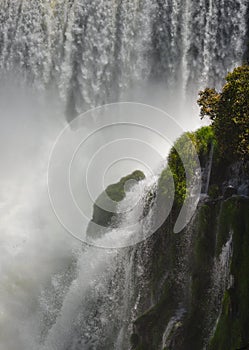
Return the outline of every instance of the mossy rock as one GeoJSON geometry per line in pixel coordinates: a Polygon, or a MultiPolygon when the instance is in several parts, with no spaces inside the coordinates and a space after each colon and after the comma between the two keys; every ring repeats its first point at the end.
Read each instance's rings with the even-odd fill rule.
{"type": "Polygon", "coordinates": [[[211,199],[216,199],[220,196],[221,192],[220,194],[220,189],[218,185],[217,184],[213,184],[209,187],[208,194],[211,199]]]}
{"type": "Polygon", "coordinates": [[[117,204],[124,199],[125,195],[125,191],[138,182],[145,178],[144,172],[137,170],[132,173],[120,179],[120,181],[114,184],[109,185],[104,192],[102,192],[96,201],[93,207],[93,216],[91,221],[88,226],[87,231],[87,236],[96,237],[101,236],[104,232],[106,228],[115,223],[115,219],[117,219],[117,204]]]}
{"type": "MultiPolygon", "coordinates": [[[[226,350],[243,349],[248,347],[249,341],[249,260],[249,200],[238,196],[230,198],[224,202],[223,212],[224,216],[222,220],[222,228],[226,227],[226,231],[233,232],[233,254],[231,262],[230,272],[233,277],[234,281],[233,285],[224,293],[223,300],[222,311],[214,335],[211,340],[208,349],[211,350],[226,350]]],[[[218,242],[220,252],[220,246],[219,241],[225,240],[224,233],[220,231],[221,237],[218,242]]]]}
{"type": "Polygon", "coordinates": [[[195,176],[195,171],[199,166],[203,167],[206,163],[208,159],[211,147],[212,144],[214,148],[214,156],[216,156],[217,150],[216,142],[212,128],[209,126],[205,126],[194,132],[186,132],[176,141],[168,156],[168,165],[162,172],[159,181],[159,195],[165,196],[167,198],[174,198],[176,207],[181,207],[184,201],[188,195],[186,185],[186,169],[189,177],[195,176]],[[175,190],[170,184],[170,179],[173,178],[175,190]],[[195,159],[197,155],[198,159],[195,159]]]}

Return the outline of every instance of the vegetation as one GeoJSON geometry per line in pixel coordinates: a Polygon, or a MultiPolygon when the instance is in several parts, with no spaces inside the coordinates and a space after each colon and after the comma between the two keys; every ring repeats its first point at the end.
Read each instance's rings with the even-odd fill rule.
{"type": "Polygon", "coordinates": [[[159,182],[160,193],[169,198],[175,195],[175,203],[176,207],[180,207],[187,196],[186,187],[186,168],[191,169],[194,161],[194,152],[197,152],[201,165],[204,165],[207,160],[211,144],[214,144],[214,158],[210,190],[209,194],[213,198],[217,198],[220,193],[220,185],[223,180],[221,176],[228,164],[237,160],[249,160],[249,66],[245,65],[237,68],[226,76],[226,83],[220,93],[213,89],[208,88],[199,93],[200,97],[198,103],[201,108],[201,118],[208,116],[212,122],[210,126],[201,128],[193,133],[188,132],[183,135],[177,140],[168,157],[168,166],[162,173],[159,182]],[[170,178],[174,180],[174,188],[172,188],[170,178]],[[191,142],[195,149],[190,146],[191,142]],[[184,166],[182,161],[184,159],[184,166]]]}
{"type": "Polygon", "coordinates": [[[151,266],[150,293],[155,301],[152,307],[134,321],[134,332],[131,341],[134,350],[155,349],[162,347],[162,338],[169,321],[175,317],[177,308],[183,303],[185,310],[177,328],[173,328],[168,336],[166,349],[200,349],[204,347],[210,350],[232,350],[249,348],[248,326],[249,322],[249,215],[249,199],[245,196],[221,195],[221,189],[228,185],[227,179],[234,179],[232,173],[225,178],[226,171],[233,162],[240,166],[241,178],[236,179],[239,185],[246,178],[249,156],[249,66],[242,66],[228,74],[225,85],[220,93],[213,89],[207,89],[201,92],[198,102],[201,108],[201,117],[208,116],[212,125],[200,129],[193,133],[186,133],[178,139],[169,154],[167,165],[160,176],[158,197],[174,198],[174,210],[158,231],[150,258],[151,266]],[[209,157],[211,145],[215,146],[209,190],[210,199],[200,204],[191,224],[191,228],[180,235],[173,234],[173,226],[177,212],[188,194],[186,188],[186,171],[192,171],[195,160],[194,154],[196,151],[202,167],[204,167],[209,157]],[[228,264],[229,272],[229,279],[226,286],[221,286],[214,273],[217,261],[228,264]],[[224,246],[232,234],[232,255],[229,261],[223,262],[221,254],[224,246]],[[180,279],[187,275],[186,281],[180,279]]]}
{"type": "Polygon", "coordinates": [[[128,182],[131,181],[135,181],[137,182],[143,180],[145,177],[144,173],[142,171],[138,170],[137,170],[132,173],[122,178],[121,178],[119,182],[108,186],[106,189],[106,193],[111,200],[116,202],[120,202],[125,196],[125,185],[130,183],[128,182]]]}
{"type": "Polygon", "coordinates": [[[214,89],[207,88],[199,93],[200,97],[198,103],[201,108],[201,118],[208,116],[212,122],[212,126],[217,140],[221,156],[229,161],[234,161],[238,159],[246,160],[249,159],[249,65],[245,65],[234,69],[234,71],[228,74],[226,78],[226,83],[223,87],[222,91],[219,93],[214,89]]]}
{"type": "Polygon", "coordinates": [[[233,283],[226,291],[223,297],[223,302],[222,311],[213,337],[208,348],[211,350],[230,350],[247,348],[249,343],[248,329],[249,321],[249,300],[248,296],[249,292],[249,257],[248,253],[249,241],[249,219],[248,215],[249,207],[249,203],[248,199],[240,197],[234,197],[227,200],[226,206],[223,206],[220,218],[221,218],[220,227],[218,234],[218,241],[219,251],[221,245],[219,242],[223,240],[223,245],[226,239],[224,236],[224,229],[228,232],[233,232],[233,254],[230,269],[231,276],[233,276],[233,283]]]}
{"type": "Polygon", "coordinates": [[[197,159],[196,158],[196,154],[198,155],[201,165],[204,165],[209,153],[212,142],[215,146],[216,143],[212,128],[208,126],[201,128],[195,132],[192,133],[188,132],[182,135],[176,142],[174,146],[171,150],[168,157],[168,164],[167,168],[163,170],[159,180],[159,189],[161,194],[168,197],[175,195],[175,203],[177,207],[181,206],[187,195],[186,188],[186,170],[193,176],[195,174],[191,173],[195,168],[197,159]],[[170,182],[170,177],[173,177],[175,189],[172,189],[170,182]]]}
{"type": "Polygon", "coordinates": [[[120,181],[114,184],[108,186],[104,192],[100,194],[96,201],[94,205],[93,212],[93,216],[92,220],[89,224],[87,231],[87,234],[91,236],[95,235],[97,237],[100,233],[95,231],[99,228],[91,224],[94,223],[102,227],[108,227],[116,216],[116,206],[125,196],[125,190],[128,185],[132,186],[135,180],[137,182],[142,180],[146,177],[143,172],[139,170],[137,170],[132,173],[120,179],[120,181]]]}

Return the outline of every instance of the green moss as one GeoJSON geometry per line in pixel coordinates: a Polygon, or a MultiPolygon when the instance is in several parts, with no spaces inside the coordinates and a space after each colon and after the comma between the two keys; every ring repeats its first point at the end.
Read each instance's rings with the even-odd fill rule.
{"type": "MultiPolygon", "coordinates": [[[[237,196],[228,199],[222,203],[211,201],[201,205],[192,225],[192,233],[193,243],[190,254],[190,263],[189,267],[191,276],[190,295],[188,310],[181,320],[181,328],[173,335],[173,339],[179,339],[180,348],[199,349],[203,348],[203,342],[207,335],[206,331],[207,321],[206,317],[207,311],[211,313],[215,310],[209,310],[209,292],[212,285],[213,258],[221,253],[222,247],[227,241],[231,232],[233,232],[233,254],[230,271],[234,278],[234,285],[224,293],[222,310],[215,333],[209,345],[208,350],[233,350],[245,346],[249,341],[248,327],[249,323],[249,214],[249,199],[237,196]]],[[[172,234],[171,219],[163,225],[162,232],[163,242],[159,239],[154,248],[155,253],[152,259],[152,275],[151,292],[159,300],[156,304],[135,321],[135,328],[139,337],[139,343],[135,349],[157,349],[160,344],[165,327],[177,308],[179,288],[175,282],[174,275],[176,277],[179,252],[179,247],[181,243],[181,235],[172,234]],[[162,277],[169,273],[165,282],[161,285],[162,277]]]]}
{"type": "Polygon", "coordinates": [[[209,263],[211,258],[212,259],[214,247],[213,242],[212,221],[213,218],[211,214],[211,208],[207,205],[203,205],[200,209],[199,213],[199,217],[197,218],[198,226],[197,231],[198,229],[198,235],[196,238],[194,247],[195,257],[195,262],[196,268],[198,267],[200,274],[205,273],[209,263]]]}
{"type": "Polygon", "coordinates": [[[147,347],[142,345],[138,345],[134,350],[148,350],[148,348],[147,347]]]}
{"type": "MultiPolygon", "coordinates": [[[[179,307],[179,300],[182,300],[182,291],[179,290],[179,282],[176,278],[181,260],[181,256],[184,243],[184,233],[180,235],[173,234],[171,218],[162,227],[163,245],[160,239],[154,247],[155,254],[152,258],[153,262],[151,292],[158,301],[155,305],[136,320],[135,325],[141,340],[142,345],[147,349],[157,349],[161,342],[163,333],[170,319],[175,313],[176,308],[179,307]],[[159,282],[164,280],[163,285],[159,282]],[[165,274],[168,276],[165,281],[165,274]]],[[[215,247],[215,227],[216,208],[208,205],[203,205],[199,208],[198,215],[194,218],[193,229],[194,244],[190,251],[183,254],[191,254],[191,263],[190,268],[192,276],[191,293],[192,294],[188,312],[181,320],[179,328],[172,330],[172,339],[179,334],[180,338],[179,342],[183,341],[185,345],[192,349],[202,349],[203,339],[203,313],[205,313],[205,305],[203,305],[203,296],[211,282],[209,269],[212,264],[215,247]]]]}
{"type": "Polygon", "coordinates": [[[220,193],[220,189],[218,185],[216,184],[211,184],[213,185],[209,186],[208,194],[211,199],[217,199],[219,197],[220,193]]]}
{"type": "Polygon", "coordinates": [[[208,157],[211,145],[212,143],[216,150],[216,141],[211,127],[207,126],[201,128],[195,132],[192,133],[188,132],[182,135],[175,143],[168,156],[168,165],[161,174],[159,181],[159,194],[169,198],[175,198],[175,205],[180,208],[187,195],[186,190],[186,170],[189,177],[194,176],[194,170],[198,165],[197,161],[199,160],[201,165],[204,165],[208,157]],[[173,177],[175,189],[172,187],[170,179],[173,177]],[[197,154],[199,159],[195,159],[197,154]]]}
{"type": "Polygon", "coordinates": [[[231,264],[231,273],[234,279],[234,284],[224,293],[221,315],[218,322],[215,333],[210,342],[209,349],[212,350],[232,350],[246,346],[249,342],[249,335],[248,331],[249,323],[249,252],[249,200],[241,197],[237,197],[233,198],[229,198],[224,204],[225,206],[224,213],[226,213],[223,218],[222,224],[233,233],[233,254],[231,264]]]}
{"type": "Polygon", "coordinates": [[[99,229],[95,224],[99,225],[101,229],[101,227],[108,227],[116,217],[116,209],[118,202],[124,199],[126,186],[133,185],[135,180],[136,182],[143,180],[145,176],[142,171],[137,170],[132,173],[120,179],[120,181],[114,184],[108,186],[104,192],[100,194],[95,203],[93,209],[93,216],[92,220],[89,224],[87,231],[87,235],[90,236],[94,235],[99,236],[99,229]],[[131,183],[128,182],[131,181],[131,183]]]}
{"type": "Polygon", "coordinates": [[[140,335],[142,335],[143,343],[138,345],[135,349],[136,350],[142,349],[147,350],[149,345],[151,349],[157,349],[161,341],[161,336],[166,325],[169,320],[176,305],[175,301],[174,294],[173,282],[171,283],[169,278],[166,283],[165,283],[161,292],[161,297],[158,303],[154,306],[148,310],[135,321],[134,324],[140,335]]]}
{"type": "Polygon", "coordinates": [[[134,349],[137,348],[137,347],[139,343],[139,338],[137,334],[133,333],[130,338],[130,342],[133,350],[134,349]]]}
{"type": "Polygon", "coordinates": [[[185,329],[184,344],[191,349],[201,349],[203,346],[203,341],[205,325],[205,320],[203,316],[206,312],[207,292],[211,285],[211,275],[210,273],[212,265],[215,247],[215,226],[216,208],[213,206],[203,204],[199,209],[193,227],[195,231],[194,237],[193,254],[191,269],[191,296],[188,314],[185,321],[185,329]]]}
{"type": "MultiPolygon", "coordinates": [[[[229,328],[230,328],[227,322],[224,322],[224,319],[222,315],[219,320],[215,335],[215,336],[212,340],[210,345],[210,349],[217,349],[215,350],[222,349],[229,349],[230,347],[230,341],[231,341],[229,332],[229,328]],[[219,342],[222,343],[222,347],[220,349],[219,345],[219,342]]],[[[223,308],[222,313],[224,313],[226,319],[227,318],[228,319],[231,302],[230,297],[228,292],[225,292],[225,294],[223,300],[223,308]]]]}
{"type": "Polygon", "coordinates": [[[237,198],[233,197],[221,203],[221,209],[219,215],[218,230],[216,248],[216,256],[219,256],[222,250],[222,248],[227,241],[229,237],[232,225],[236,219],[236,206],[237,198]]]}
{"type": "Polygon", "coordinates": [[[106,188],[106,192],[108,196],[112,201],[119,202],[124,199],[125,195],[125,184],[129,181],[135,180],[136,182],[143,180],[145,177],[144,173],[141,171],[137,170],[132,173],[120,179],[120,181],[114,184],[110,185],[106,188]]]}
{"type": "MultiPolygon", "coordinates": [[[[230,268],[230,272],[234,278],[234,285],[224,293],[221,312],[215,332],[208,346],[208,350],[233,350],[245,346],[249,343],[249,222],[249,200],[238,196],[233,196],[224,201],[219,200],[211,200],[200,206],[191,227],[191,251],[186,259],[190,282],[184,295],[186,299],[186,312],[181,320],[181,327],[172,337],[172,342],[177,340],[181,349],[202,349],[207,335],[207,330],[213,319],[217,316],[217,312],[210,303],[210,290],[213,286],[212,274],[214,258],[219,256],[231,233],[233,233],[233,254],[230,268]]],[[[161,343],[163,333],[167,324],[178,306],[182,296],[175,279],[178,271],[182,246],[181,235],[173,234],[172,225],[178,209],[187,195],[186,191],[185,172],[181,159],[177,150],[181,149],[192,167],[191,158],[193,149],[185,147],[186,138],[182,136],[171,151],[168,158],[168,166],[163,171],[160,177],[158,197],[170,198],[175,195],[175,204],[171,214],[160,230],[161,237],[154,242],[151,269],[151,284],[150,293],[157,303],[134,322],[139,341],[134,350],[157,349],[161,343]],[[172,185],[172,176],[174,180],[175,190],[172,185]]],[[[202,165],[205,165],[209,155],[211,144],[214,144],[214,157],[209,194],[211,199],[215,199],[219,196],[224,173],[227,163],[218,157],[216,142],[211,127],[205,127],[194,133],[188,133],[184,135],[192,141],[195,146],[202,165]]]]}

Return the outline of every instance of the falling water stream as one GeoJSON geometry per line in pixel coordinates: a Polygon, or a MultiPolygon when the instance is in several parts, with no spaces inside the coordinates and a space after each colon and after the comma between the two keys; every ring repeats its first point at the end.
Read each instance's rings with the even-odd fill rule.
{"type": "MultiPolygon", "coordinates": [[[[146,282],[140,278],[145,263],[139,257],[139,246],[120,249],[102,249],[82,244],[67,234],[54,217],[47,195],[46,181],[47,161],[55,138],[68,121],[78,114],[91,108],[107,103],[130,100],[156,104],[170,109],[174,116],[177,101],[181,100],[184,112],[179,118],[185,130],[198,124],[186,119],[185,103],[193,104],[196,99],[196,91],[207,84],[218,87],[226,73],[242,61],[246,36],[246,13],[248,4],[246,0],[183,0],[42,0],[3,0],[0,4],[0,45],[1,137],[0,144],[2,149],[1,162],[4,166],[0,176],[2,183],[0,205],[1,216],[0,241],[1,245],[0,330],[0,350],[128,350],[131,322],[138,314],[146,282]]],[[[156,183],[156,178],[149,177],[130,189],[120,207],[130,207],[116,228],[111,228],[98,243],[126,239],[136,233],[143,237],[144,231],[149,230],[152,213],[142,225],[138,224],[129,230],[129,224],[143,213],[145,195],[152,183],[156,183]],[[138,201],[138,205],[133,208],[134,200],[138,201]]]]}

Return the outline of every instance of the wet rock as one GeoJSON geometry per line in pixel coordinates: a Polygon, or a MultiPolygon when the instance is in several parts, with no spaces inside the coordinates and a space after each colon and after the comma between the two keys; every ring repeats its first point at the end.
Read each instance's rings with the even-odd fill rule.
{"type": "Polygon", "coordinates": [[[226,199],[232,196],[237,194],[237,189],[231,185],[230,185],[226,187],[224,191],[223,198],[226,199]]]}
{"type": "Polygon", "coordinates": [[[238,195],[247,196],[249,196],[249,180],[239,186],[238,191],[238,195]]]}

